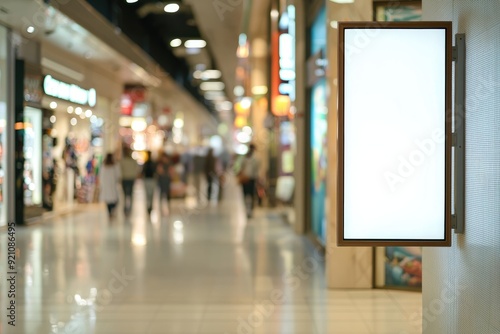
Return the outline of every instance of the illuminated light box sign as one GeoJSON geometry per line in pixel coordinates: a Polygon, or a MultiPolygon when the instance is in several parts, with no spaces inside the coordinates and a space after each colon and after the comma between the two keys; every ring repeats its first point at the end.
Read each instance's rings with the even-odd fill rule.
{"type": "Polygon", "coordinates": [[[82,105],[87,105],[91,107],[95,107],[97,98],[95,89],[84,89],[74,84],[70,84],[54,79],[52,76],[48,75],[44,77],[43,85],[44,93],[47,95],[67,101],[82,105]]]}
{"type": "Polygon", "coordinates": [[[449,246],[451,235],[451,104],[451,67],[452,55],[451,22],[394,22],[381,24],[374,22],[350,22],[339,24],[339,147],[338,246],[393,246],[398,245],[449,246]]]}

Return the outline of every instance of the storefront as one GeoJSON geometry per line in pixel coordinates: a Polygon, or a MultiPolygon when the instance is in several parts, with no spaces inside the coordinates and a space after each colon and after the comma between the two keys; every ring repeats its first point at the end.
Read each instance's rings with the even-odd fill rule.
{"type": "MultiPolygon", "coordinates": [[[[253,130],[257,133],[261,133],[261,122],[268,133],[266,145],[268,149],[268,161],[270,166],[266,166],[267,176],[266,192],[269,206],[281,206],[288,222],[295,225],[293,206],[295,188],[295,163],[296,145],[295,126],[293,121],[296,111],[294,104],[296,96],[295,31],[295,7],[291,1],[276,1],[272,2],[269,22],[270,26],[268,38],[271,50],[269,55],[270,65],[266,64],[268,59],[256,55],[265,54],[262,50],[262,42],[257,39],[253,41],[252,70],[252,93],[253,97],[252,124],[253,130]],[[269,82],[263,81],[259,72],[266,69],[269,82]],[[259,114],[264,114],[261,119],[259,114]],[[271,112],[269,116],[267,109],[271,112]],[[259,112],[263,109],[264,113],[259,112]]],[[[262,139],[258,144],[258,151],[262,149],[262,139]]],[[[245,138],[244,133],[240,133],[239,137],[245,138]]],[[[236,103],[235,110],[238,115],[238,108],[236,103]]]]}
{"type": "Polygon", "coordinates": [[[50,112],[43,142],[44,152],[44,159],[47,163],[46,172],[52,173],[57,180],[57,188],[50,191],[54,194],[52,199],[53,205],[63,207],[74,202],[89,202],[93,197],[92,190],[95,185],[95,168],[102,159],[103,131],[104,120],[94,114],[98,99],[96,91],[93,87],[82,87],[78,84],[65,81],[56,76],[56,72],[43,76],[43,90],[45,94],[42,103],[50,112]]]}
{"type": "Polygon", "coordinates": [[[287,5],[282,8],[278,24],[279,37],[278,42],[278,52],[279,60],[278,65],[279,71],[273,74],[277,76],[278,90],[278,95],[274,99],[273,110],[278,118],[278,130],[279,135],[278,144],[278,177],[276,191],[276,196],[284,205],[291,206],[293,202],[293,196],[295,188],[295,164],[294,157],[296,153],[296,141],[295,128],[293,120],[295,116],[296,109],[294,105],[296,97],[296,71],[295,67],[296,55],[296,46],[295,6],[289,1],[287,5]]]}
{"type": "Polygon", "coordinates": [[[328,172],[327,157],[327,137],[328,123],[327,119],[328,113],[327,101],[328,97],[328,87],[325,75],[327,44],[326,7],[323,5],[317,12],[309,28],[309,54],[307,62],[308,104],[308,119],[309,143],[308,147],[310,148],[308,161],[310,202],[309,203],[309,212],[310,230],[315,238],[324,246],[326,245],[327,211],[327,176],[328,172]]]}

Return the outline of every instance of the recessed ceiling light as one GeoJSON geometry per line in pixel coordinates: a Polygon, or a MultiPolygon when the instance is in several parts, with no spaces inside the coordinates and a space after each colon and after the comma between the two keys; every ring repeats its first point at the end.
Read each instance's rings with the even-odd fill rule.
{"type": "Polygon", "coordinates": [[[184,44],[185,47],[188,48],[202,48],[206,46],[206,41],[202,40],[187,40],[184,44]]]}
{"type": "Polygon", "coordinates": [[[164,8],[164,11],[168,13],[173,13],[177,12],[180,8],[180,6],[176,3],[169,3],[171,4],[167,4],[164,8]]]}
{"type": "Polygon", "coordinates": [[[224,83],[222,82],[204,82],[200,84],[200,89],[206,91],[220,91],[224,89],[225,87],[224,83]]]}
{"type": "Polygon", "coordinates": [[[267,86],[254,86],[252,89],[252,94],[255,95],[263,95],[267,94],[268,90],[267,86]]]}
{"type": "Polygon", "coordinates": [[[243,97],[240,102],[242,107],[246,109],[250,108],[251,106],[252,100],[248,97],[243,97]]]}
{"type": "Polygon", "coordinates": [[[217,70],[205,70],[201,75],[201,79],[204,80],[218,79],[221,78],[222,74],[221,71],[217,70]]]}
{"type": "Polygon", "coordinates": [[[36,30],[35,29],[33,26],[29,26],[28,28],[27,26],[27,32],[31,34],[32,33],[36,30]]]}
{"type": "Polygon", "coordinates": [[[243,96],[243,95],[245,91],[243,87],[239,85],[237,86],[235,86],[233,92],[235,96],[239,97],[243,96]]]}
{"type": "Polygon", "coordinates": [[[329,0],[335,3],[343,4],[350,3],[354,3],[354,0],[329,0]]]}
{"type": "Polygon", "coordinates": [[[205,92],[204,97],[205,99],[210,100],[216,100],[220,98],[223,99],[225,99],[225,96],[223,92],[219,91],[208,91],[210,92],[205,92]]]}
{"type": "Polygon", "coordinates": [[[135,3],[139,0],[126,0],[127,3],[135,3]]]}
{"type": "Polygon", "coordinates": [[[170,45],[170,46],[176,48],[174,47],[178,47],[182,45],[182,41],[178,38],[171,40],[170,45]]]}
{"type": "Polygon", "coordinates": [[[233,104],[229,101],[225,101],[221,103],[220,106],[223,110],[231,110],[233,106],[233,104]]]}
{"type": "Polygon", "coordinates": [[[193,77],[196,79],[201,79],[202,75],[202,71],[198,70],[197,70],[193,73],[193,77]]]}

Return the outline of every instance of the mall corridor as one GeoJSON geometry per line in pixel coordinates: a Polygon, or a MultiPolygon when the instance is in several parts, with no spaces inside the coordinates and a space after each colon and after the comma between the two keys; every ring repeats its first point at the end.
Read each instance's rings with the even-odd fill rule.
{"type": "MultiPolygon", "coordinates": [[[[96,204],[79,206],[75,213],[53,218],[38,224],[18,229],[18,308],[16,333],[184,333],[287,333],[381,333],[421,333],[421,294],[387,290],[326,290],[323,258],[306,237],[296,235],[281,218],[279,212],[258,208],[253,219],[246,221],[239,187],[232,180],[226,187],[225,197],[220,204],[195,203],[194,198],[174,200],[171,213],[158,218],[158,208],[154,209],[151,220],[147,218],[141,182],[136,183],[136,195],[132,217],[125,219],[121,213],[109,221],[104,207],[96,204]]],[[[5,242],[6,235],[2,234],[1,243],[5,242]]]]}

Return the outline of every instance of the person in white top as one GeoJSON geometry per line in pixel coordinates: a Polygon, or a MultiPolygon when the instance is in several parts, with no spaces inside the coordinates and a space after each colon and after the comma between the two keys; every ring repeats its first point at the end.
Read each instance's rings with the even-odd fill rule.
{"type": "Polygon", "coordinates": [[[255,145],[251,143],[247,154],[243,160],[241,169],[241,174],[245,175],[242,179],[242,184],[244,199],[247,209],[247,217],[251,219],[254,206],[256,194],[256,185],[258,178],[259,174],[260,162],[256,157],[254,153],[256,149],[255,145]],[[248,199],[250,201],[249,206],[247,203],[248,199]]]}
{"type": "Polygon", "coordinates": [[[105,157],[104,163],[99,172],[100,200],[106,203],[108,211],[109,216],[111,217],[114,209],[118,202],[119,197],[118,188],[118,184],[121,178],[120,170],[114,162],[113,154],[109,153],[105,157]]]}

